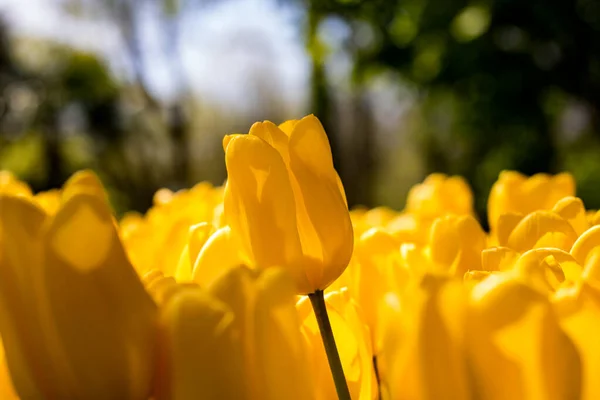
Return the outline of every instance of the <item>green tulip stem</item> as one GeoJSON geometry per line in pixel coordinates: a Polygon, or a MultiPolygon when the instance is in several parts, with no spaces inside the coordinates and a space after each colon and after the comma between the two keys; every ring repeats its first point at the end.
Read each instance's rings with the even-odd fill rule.
{"type": "Polygon", "coordinates": [[[318,324],[332,374],[337,394],[339,400],[351,400],[350,394],[333,334],[326,307],[323,291],[319,290],[308,295],[312,305],[318,324]]]}

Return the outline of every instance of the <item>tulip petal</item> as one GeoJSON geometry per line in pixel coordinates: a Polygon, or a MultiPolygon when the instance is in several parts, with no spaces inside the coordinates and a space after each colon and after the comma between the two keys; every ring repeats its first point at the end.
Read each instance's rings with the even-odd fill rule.
{"type": "Polygon", "coordinates": [[[230,269],[244,263],[244,260],[240,253],[239,247],[232,237],[230,228],[226,226],[213,233],[204,245],[197,258],[193,268],[192,277],[193,281],[206,288],[220,276],[230,269]]]}
{"type": "Polygon", "coordinates": [[[353,232],[349,213],[344,198],[339,189],[337,176],[334,169],[330,146],[322,126],[314,116],[310,115],[299,121],[292,131],[289,144],[290,154],[290,168],[293,176],[292,183],[296,201],[297,225],[304,255],[309,259],[305,262],[311,265],[310,258],[323,266],[307,272],[307,277],[310,283],[309,290],[303,293],[313,292],[318,289],[324,289],[332,282],[339,277],[349,263],[353,247],[353,232]]]}
{"type": "Polygon", "coordinates": [[[585,208],[581,199],[569,196],[563,198],[557,202],[553,209],[553,211],[569,222],[578,236],[590,227],[586,218],[585,208]]]}
{"type": "Polygon", "coordinates": [[[360,305],[366,322],[370,328],[371,334],[374,344],[374,351],[377,355],[382,346],[377,339],[379,335],[379,326],[382,321],[380,314],[385,294],[391,291],[398,291],[409,279],[408,271],[400,265],[400,242],[393,236],[378,228],[372,228],[362,235],[355,248],[357,258],[359,262],[355,298],[360,305]]]}
{"type": "Polygon", "coordinates": [[[294,128],[299,121],[300,120],[288,120],[279,125],[278,128],[288,136],[290,136],[294,128]]]}
{"type": "Polygon", "coordinates": [[[510,235],[518,224],[522,221],[525,216],[521,214],[513,213],[507,213],[499,216],[497,220],[497,230],[496,234],[499,246],[508,246],[508,242],[510,235]]]}
{"type": "Polygon", "coordinates": [[[300,332],[300,327],[295,307],[296,289],[292,280],[282,269],[271,269],[265,271],[261,274],[257,289],[255,311],[255,330],[254,334],[258,373],[263,387],[261,399],[270,400],[286,399],[297,400],[311,399],[315,390],[311,383],[303,338],[300,332]]]}
{"type": "Polygon", "coordinates": [[[293,307],[296,290],[293,280],[279,268],[264,270],[252,270],[242,266],[231,269],[209,287],[210,293],[229,307],[235,316],[233,325],[243,339],[241,352],[244,356],[247,386],[252,398],[271,399],[289,398],[298,400],[310,397],[311,386],[307,375],[305,355],[302,346],[297,318],[293,307]]]}
{"type": "Polygon", "coordinates": [[[13,387],[12,381],[6,364],[4,348],[2,343],[0,340],[0,397],[4,400],[19,400],[19,398],[13,387]]]}
{"type": "Polygon", "coordinates": [[[381,355],[386,371],[385,382],[389,389],[392,398],[443,399],[441,398],[469,399],[468,375],[462,327],[465,320],[466,293],[460,283],[450,281],[446,278],[427,275],[415,286],[410,288],[405,298],[401,311],[395,318],[395,323],[389,324],[385,344],[393,346],[381,355]]]}
{"type": "Polygon", "coordinates": [[[560,216],[552,212],[544,211],[536,211],[526,216],[514,229],[510,235],[508,241],[508,246],[519,252],[523,252],[531,249],[535,247],[556,247],[565,250],[569,250],[577,238],[577,235],[570,224],[560,216]]]}
{"type": "Polygon", "coordinates": [[[252,125],[249,134],[260,138],[270,145],[272,147],[277,150],[286,165],[289,166],[290,157],[289,156],[289,137],[273,123],[269,121],[259,122],[252,125]]]}
{"type": "Polygon", "coordinates": [[[302,255],[296,220],[296,206],[287,170],[281,157],[276,150],[260,138],[250,135],[241,135],[231,139],[227,147],[226,164],[229,177],[225,193],[225,209],[232,232],[240,243],[245,257],[261,267],[282,266],[288,268],[301,290],[305,290],[309,287],[304,266],[299,265],[302,255]]]}
{"type": "Polygon", "coordinates": [[[595,283],[596,285],[600,283],[600,247],[597,247],[590,251],[588,256],[584,265],[584,270],[582,276],[586,281],[595,283]]]}
{"type": "Polygon", "coordinates": [[[583,383],[581,400],[592,400],[600,398],[600,384],[596,378],[597,372],[600,368],[600,343],[597,339],[600,332],[600,291],[587,284],[559,291],[554,302],[561,324],[567,335],[571,338],[578,349],[582,360],[583,383]]]}
{"type": "Polygon", "coordinates": [[[482,269],[486,271],[506,271],[512,269],[516,260],[519,258],[520,254],[508,247],[494,247],[485,249],[481,252],[482,264],[482,269]]]}
{"type": "Polygon", "coordinates": [[[156,395],[158,400],[176,400],[199,399],[213,400],[228,399],[251,399],[244,385],[244,373],[241,352],[240,335],[233,326],[234,315],[225,304],[213,298],[199,288],[185,287],[172,294],[160,313],[161,331],[161,373],[157,374],[159,380],[156,395]]]}
{"type": "Polygon", "coordinates": [[[32,196],[32,192],[30,188],[26,183],[21,181],[14,176],[11,172],[7,171],[0,170],[0,194],[10,194],[10,195],[27,197],[28,198],[32,196]]]}
{"type": "Polygon", "coordinates": [[[62,370],[63,365],[50,354],[51,349],[47,341],[46,330],[42,328],[40,305],[45,303],[45,299],[40,293],[42,262],[40,234],[47,217],[41,209],[22,197],[0,196],[0,330],[4,344],[7,363],[9,367],[16,392],[23,398],[58,398],[70,395],[68,389],[59,390],[60,381],[55,373],[62,370]]]}
{"type": "Polygon", "coordinates": [[[575,242],[570,250],[570,252],[580,265],[585,265],[588,257],[591,251],[595,248],[600,246],[600,225],[592,227],[583,233],[575,242]]]}
{"type": "Polygon", "coordinates": [[[63,186],[62,195],[62,200],[64,204],[69,198],[78,193],[85,192],[98,197],[102,199],[106,199],[106,194],[102,185],[102,184],[96,174],[90,170],[81,170],[72,175],[63,186]]]}
{"type": "Polygon", "coordinates": [[[578,354],[572,342],[562,331],[546,298],[528,286],[514,279],[508,274],[492,276],[480,283],[473,289],[467,330],[470,363],[473,367],[474,397],[489,399],[579,399],[581,381],[581,368],[578,354]]]}
{"type": "Polygon", "coordinates": [[[75,378],[71,384],[78,398],[118,398],[147,399],[151,389],[152,361],[154,357],[154,336],[153,332],[156,308],[129,262],[119,240],[109,207],[97,193],[88,191],[82,192],[77,191],[68,196],[49,227],[44,243],[45,251],[43,274],[43,287],[47,302],[45,312],[55,328],[53,337],[56,347],[68,361],[70,368],[69,375],[75,378]],[[83,236],[76,227],[86,227],[83,236]]]}
{"type": "Polygon", "coordinates": [[[486,237],[478,222],[470,215],[461,216],[449,215],[449,216],[438,218],[434,223],[431,229],[430,238],[431,258],[433,262],[437,264],[444,270],[462,277],[469,270],[477,270],[481,269],[481,251],[485,248],[486,242],[486,237]]]}
{"type": "Polygon", "coordinates": [[[517,274],[533,287],[546,294],[549,289],[552,292],[567,279],[572,282],[577,281],[581,278],[582,268],[568,252],[555,248],[539,248],[525,252],[516,263],[514,269],[517,274]]]}
{"type": "Polygon", "coordinates": [[[206,222],[201,222],[201,223],[191,226],[188,233],[188,243],[184,248],[182,252],[176,269],[175,276],[178,282],[191,281],[195,263],[204,245],[208,240],[214,231],[214,227],[210,224],[206,222]]]}

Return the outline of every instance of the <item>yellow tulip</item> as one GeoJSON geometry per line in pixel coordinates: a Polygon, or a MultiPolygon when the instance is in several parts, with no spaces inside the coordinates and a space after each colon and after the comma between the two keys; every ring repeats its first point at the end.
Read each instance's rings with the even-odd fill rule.
{"type": "Polygon", "coordinates": [[[473,213],[473,195],[468,185],[462,177],[454,176],[449,177],[443,174],[436,173],[428,176],[423,182],[412,187],[408,194],[405,211],[416,214],[429,219],[433,219],[446,214],[469,215],[473,213]]]}
{"type": "Polygon", "coordinates": [[[473,376],[472,384],[474,398],[497,399],[580,399],[581,379],[581,367],[578,353],[573,343],[562,330],[547,298],[527,285],[513,278],[512,274],[497,274],[485,279],[473,288],[468,314],[467,335],[469,362],[473,376]]]}
{"type": "MultiPolygon", "coordinates": [[[[373,354],[369,331],[360,310],[346,289],[325,294],[325,301],[335,340],[352,400],[368,400],[377,398],[377,383],[373,365],[373,354]]],[[[302,297],[297,304],[297,308],[302,328],[302,332],[307,344],[312,374],[315,380],[315,399],[324,400],[333,399],[337,396],[318,325],[308,297],[302,297]]]]}
{"type": "Polygon", "coordinates": [[[188,233],[188,242],[181,253],[177,267],[175,271],[175,278],[180,282],[188,281],[192,280],[193,267],[202,249],[210,237],[214,232],[214,226],[206,222],[201,222],[201,223],[191,226],[188,233]]]}
{"type": "Polygon", "coordinates": [[[55,216],[48,216],[41,208],[23,197],[0,195],[0,329],[15,390],[21,398],[76,398],[99,399],[108,398],[147,399],[151,392],[155,341],[156,307],[144,289],[124,252],[103,190],[97,179],[87,171],[76,175],[64,186],[62,204],[55,216]]]}
{"type": "Polygon", "coordinates": [[[562,249],[568,252],[577,238],[577,234],[570,223],[559,214],[551,211],[535,211],[521,219],[512,230],[508,236],[505,244],[499,243],[519,252],[523,252],[534,248],[547,247],[553,247],[562,249]]]}
{"type": "Polygon", "coordinates": [[[578,349],[582,364],[582,388],[581,399],[590,400],[600,398],[600,382],[596,379],[598,371],[600,371],[600,343],[597,339],[600,334],[600,288],[587,282],[581,282],[574,285],[560,289],[554,299],[554,305],[562,327],[578,349]]]}
{"type": "MultiPolygon", "coordinates": [[[[155,193],[153,207],[143,216],[136,214],[127,214],[120,223],[120,232],[129,257],[140,276],[153,269],[159,269],[169,276],[178,275],[178,266],[190,238],[190,228],[198,224],[203,223],[212,227],[215,222],[221,223],[217,215],[219,206],[222,202],[222,189],[213,187],[210,183],[202,182],[188,190],[184,190],[174,193],[166,189],[162,189],[155,193]]],[[[188,279],[192,268],[186,264],[179,273],[180,277],[188,279]]]]}
{"type": "Polygon", "coordinates": [[[487,236],[475,218],[469,215],[458,216],[452,214],[433,220],[428,233],[428,239],[424,244],[414,243],[403,243],[400,247],[400,253],[403,264],[413,276],[421,277],[424,273],[432,273],[452,275],[462,278],[468,270],[482,270],[481,257],[481,252],[486,248],[487,236]]]}
{"type": "Polygon", "coordinates": [[[555,204],[552,210],[570,223],[578,237],[580,235],[592,225],[587,221],[585,206],[580,198],[568,196],[561,199],[555,204]]]}
{"type": "Polygon", "coordinates": [[[492,247],[482,250],[481,257],[482,269],[485,271],[505,271],[510,270],[513,268],[516,261],[520,256],[520,254],[514,250],[507,247],[498,246],[500,247],[492,247]]]}
{"type": "Polygon", "coordinates": [[[545,174],[538,174],[528,177],[513,171],[503,171],[492,187],[488,200],[488,219],[490,227],[493,233],[498,225],[498,219],[502,214],[511,213],[527,214],[539,210],[550,210],[562,197],[575,196],[575,185],[574,178],[569,174],[563,173],[552,176],[545,174]]]}
{"type": "Polygon", "coordinates": [[[8,369],[6,362],[5,351],[1,341],[0,342],[0,397],[4,400],[17,400],[18,397],[14,389],[8,369]]]}
{"type": "Polygon", "coordinates": [[[246,260],[242,257],[239,246],[232,236],[229,226],[225,226],[212,234],[203,245],[196,258],[192,270],[192,280],[203,286],[207,286],[220,276],[231,268],[241,264],[245,264],[246,260]]]}
{"type": "Polygon", "coordinates": [[[433,223],[430,234],[430,253],[433,264],[437,270],[462,277],[469,270],[481,270],[481,252],[486,246],[487,239],[485,234],[477,221],[471,215],[461,216],[450,215],[448,216],[439,218],[433,223]]]}
{"type": "Polygon", "coordinates": [[[31,190],[27,184],[17,179],[12,173],[8,171],[0,170],[0,194],[9,194],[28,197],[32,196],[31,190]]]}
{"type": "Polygon", "coordinates": [[[380,371],[383,391],[388,393],[390,399],[434,400],[439,399],[470,399],[469,376],[467,366],[465,332],[466,291],[459,282],[451,280],[447,277],[425,275],[422,279],[413,282],[403,295],[389,295],[387,300],[389,304],[384,336],[384,350],[377,360],[380,371]]]}
{"type": "Polygon", "coordinates": [[[532,288],[547,296],[551,294],[563,286],[572,284],[581,280],[582,276],[582,267],[570,254],[558,248],[537,248],[529,251],[521,255],[516,262],[513,270],[514,276],[522,282],[527,284],[532,288]]]}
{"type": "Polygon", "coordinates": [[[355,252],[358,264],[349,266],[349,269],[355,267],[357,271],[351,286],[355,291],[355,299],[362,310],[365,321],[370,329],[373,352],[376,356],[381,350],[380,325],[383,321],[382,310],[387,292],[399,292],[407,283],[411,277],[409,272],[401,262],[399,241],[391,235],[380,229],[372,228],[363,234],[355,247],[355,252]]]}
{"type": "Polygon", "coordinates": [[[353,220],[355,231],[358,235],[373,227],[384,229],[401,241],[423,245],[427,243],[431,226],[436,218],[450,215],[464,216],[473,214],[473,198],[471,190],[463,178],[455,176],[450,177],[437,173],[429,175],[422,183],[413,186],[409,192],[405,209],[401,212],[396,212],[384,207],[379,207],[363,212],[361,224],[366,227],[357,231],[357,225],[353,220]]]}
{"type": "Polygon", "coordinates": [[[248,135],[231,135],[224,139],[228,177],[225,193],[224,205],[225,221],[240,244],[244,257],[258,267],[282,266],[288,269],[296,282],[298,293],[305,294],[324,289],[342,274],[349,262],[353,247],[353,231],[344,193],[333,165],[331,153],[327,137],[318,119],[311,115],[284,127],[287,132],[268,122],[254,124],[248,135]]]}
{"type": "Polygon", "coordinates": [[[265,399],[296,399],[301,400],[314,398],[312,382],[300,330],[298,318],[294,308],[295,294],[294,283],[282,269],[270,269],[260,273],[241,266],[229,270],[214,282],[206,291],[194,285],[179,286],[171,289],[161,308],[161,342],[160,361],[161,369],[156,391],[157,399],[265,399]]]}

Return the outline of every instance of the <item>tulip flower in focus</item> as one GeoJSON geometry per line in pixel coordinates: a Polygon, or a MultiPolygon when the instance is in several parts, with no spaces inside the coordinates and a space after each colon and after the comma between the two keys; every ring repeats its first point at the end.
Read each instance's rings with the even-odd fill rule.
{"type": "Polygon", "coordinates": [[[305,294],[324,289],[342,274],[349,262],[353,247],[353,232],[344,192],[334,168],[329,143],[322,126],[316,117],[310,115],[298,121],[289,121],[279,127],[268,121],[254,124],[247,135],[230,135],[225,138],[224,143],[228,179],[225,191],[224,207],[225,219],[239,243],[247,262],[261,267],[282,266],[288,269],[296,282],[298,293],[305,294]]]}

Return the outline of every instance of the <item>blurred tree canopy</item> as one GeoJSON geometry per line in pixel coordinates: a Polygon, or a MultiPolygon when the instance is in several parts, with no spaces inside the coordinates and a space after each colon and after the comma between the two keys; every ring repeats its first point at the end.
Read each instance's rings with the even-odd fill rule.
{"type": "Polygon", "coordinates": [[[322,21],[333,16],[343,19],[353,29],[354,35],[349,45],[354,56],[354,79],[361,84],[382,70],[391,69],[400,73],[420,94],[420,127],[417,138],[424,152],[427,172],[439,171],[464,175],[475,187],[478,209],[483,216],[487,192],[501,169],[516,169],[528,174],[569,168],[575,173],[588,206],[600,207],[600,192],[588,186],[591,175],[600,176],[600,160],[597,154],[600,135],[598,115],[600,104],[600,3],[595,0],[559,0],[554,2],[511,0],[466,1],[462,0],[313,0],[308,2],[312,19],[322,21]],[[584,133],[560,132],[560,117],[568,101],[576,101],[584,105],[592,117],[584,133]],[[373,38],[367,43],[356,44],[366,24],[373,38]],[[574,163],[573,156],[583,148],[588,149],[579,155],[587,160],[574,163]],[[450,118],[447,129],[440,125],[439,119],[450,118]]]}

